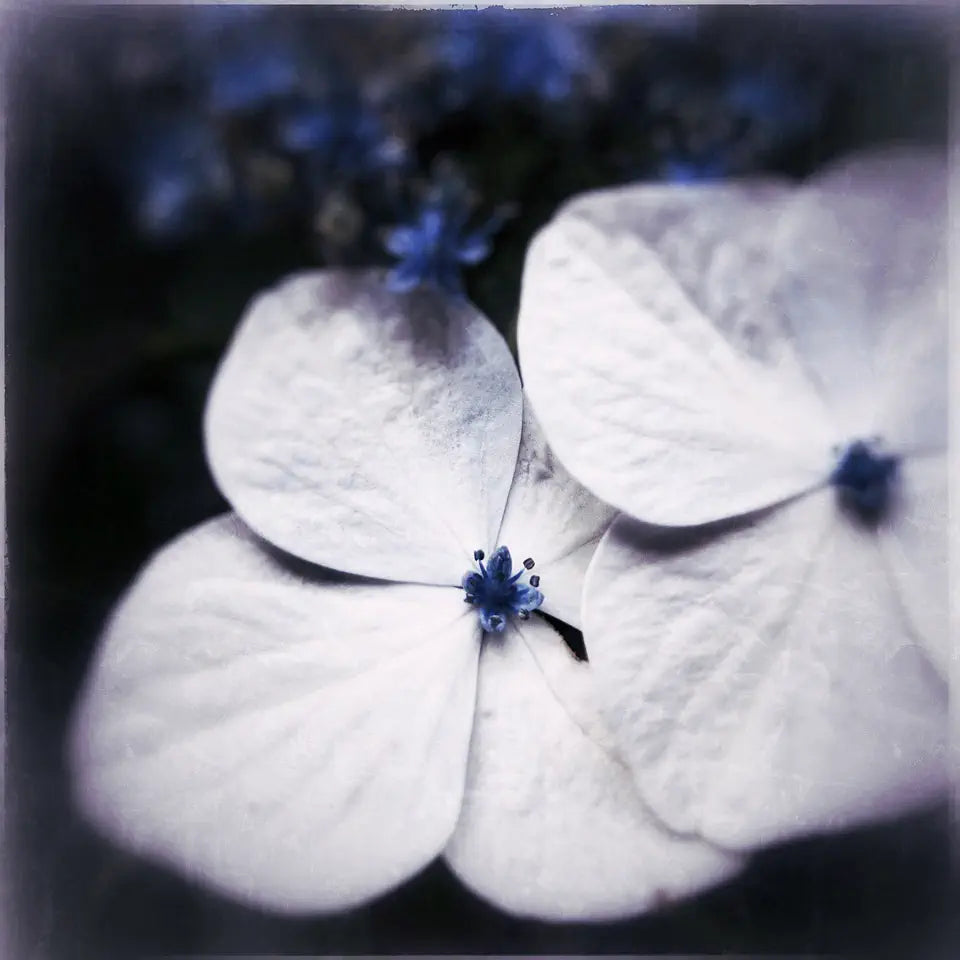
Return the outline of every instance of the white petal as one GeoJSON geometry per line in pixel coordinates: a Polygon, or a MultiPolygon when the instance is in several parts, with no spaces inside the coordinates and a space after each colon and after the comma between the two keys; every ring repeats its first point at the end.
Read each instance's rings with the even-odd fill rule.
{"type": "Polygon", "coordinates": [[[589,666],[575,661],[555,631],[536,617],[501,638],[486,640],[481,656],[478,707],[462,815],[445,856],[456,874],[475,892],[509,912],[553,920],[604,920],[629,915],[689,894],[720,881],[738,867],[739,860],[697,840],[669,834],[641,804],[627,769],[583,731],[599,724],[593,705],[589,666]],[[574,707],[568,713],[560,698],[574,707]]]}
{"type": "Polygon", "coordinates": [[[323,271],[296,276],[257,298],[248,310],[216,378],[206,414],[207,453],[218,484],[242,518],[269,541],[302,558],[343,571],[394,580],[457,585],[476,548],[489,548],[497,534],[513,472],[521,426],[521,392],[515,364],[501,336],[475,308],[432,291],[398,294],[387,292],[380,271],[323,271]]]}
{"type": "Polygon", "coordinates": [[[721,845],[742,850],[807,833],[837,829],[901,812],[936,796],[945,786],[946,692],[944,683],[911,637],[881,561],[874,534],[840,515],[831,491],[822,491],[716,534],[683,549],[651,546],[651,533],[620,517],[604,537],[588,572],[584,596],[585,642],[595,670],[607,721],[654,812],[676,829],[695,832],[721,845]]]}
{"type": "Polygon", "coordinates": [[[122,846],[169,865],[220,891],[256,905],[289,912],[337,910],[367,900],[396,885],[433,859],[445,846],[460,810],[475,699],[478,647],[476,621],[453,588],[308,580],[285,569],[231,516],[198,527],[162,550],[143,572],[111,618],[71,733],[71,757],[78,803],[97,826],[122,846]]]}
{"type": "Polygon", "coordinates": [[[945,445],[946,371],[946,272],[943,255],[945,246],[946,184],[944,161],[932,154],[907,150],[889,150],[855,157],[834,166],[797,191],[769,240],[783,272],[773,297],[782,310],[804,366],[834,414],[840,432],[849,437],[880,433],[913,444],[932,433],[945,445]],[[931,421],[931,406],[941,409],[938,419],[931,421]]]}
{"type": "Polygon", "coordinates": [[[948,375],[949,347],[949,328],[947,306],[947,272],[939,273],[939,283],[930,283],[920,291],[914,299],[900,307],[894,321],[889,323],[879,347],[876,363],[879,383],[877,403],[876,430],[890,449],[907,454],[941,452],[947,450],[949,379],[948,375]]]}
{"type": "Polygon", "coordinates": [[[615,515],[615,509],[598,500],[569,474],[550,449],[529,403],[525,402],[522,434],[515,475],[498,541],[511,549],[515,562],[531,555],[536,561],[535,573],[541,576],[540,588],[544,595],[542,610],[580,628],[580,600],[585,572],[598,542],[615,515]]]}
{"type": "Polygon", "coordinates": [[[948,600],[948,470],[945,456],[932,455],[928,457],[908,458],[900,464],[898,480],[888,522],[879,527],[880,543],[892,577],[899,591],[908,619],[920,644],[925,647],[944,678],[949,678],[950,639],[948,600]]]}
{"type": "Polygon", "coordinates": [[[533,241],[525,265],[517,341],[526,389],[553,449],[570,472],[602,499],[647,522],[683,525],[705,522],[767,506],[815,486],[829,469],[829,449],[833,440],[822,404],[802,379],[768,300],[774,282],[767,235],[786,188],[729,186],[695,190],[646,186],[589,194],[573,202],[533,241]]]}

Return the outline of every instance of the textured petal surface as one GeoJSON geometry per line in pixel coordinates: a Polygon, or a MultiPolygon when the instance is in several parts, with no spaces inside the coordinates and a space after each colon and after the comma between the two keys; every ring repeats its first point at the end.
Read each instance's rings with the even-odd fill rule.
{"type": "Polygon", "coordinates": [[[514,468],[522,421],[521,392],[516,367],[502,338],[477,309],[427,289],[404,295],[388,292],[378,271],[324,271],[295,276],[257,298],[248,310],[216,377],[206,417],[207,452],[218,485],[244,520],[267,540],[304,559],[343,571],[393,580],[457,585],[475,548],[492,543],[499,528],[514,468]]]}
{"type": "Polygon", "coordinates": [[[445,856],[458,876],[477,893],[509,912],[554,920],[599,920],[623,916],[654,907],[716,883],[738,868],[739,860],[702,842],[668,833],[641,804],[627,769],[585,732],[596,733],[599,721],[592,700],[593,691],[589,667],[571,657],[558,633],[537,617],[499,638],[486,640],[481,655],[477,716],[462,815],[445,856]]]}
{"type": "Polygon", "coordinates": [[[946,686],[914,638],[880,556],[875,533],[839,514],[832,491],[821,491],[732,526],[696,545],[691,531],[683,548],[666,546],[666,537],[620,517],[601,542],[587,575],[584,600],[585,640],[610,728],[653,810],[676,829],[693,831],[723,845],[742,850],[809,832],[832,830],[894,814],[935,797],[945,786],[946,686]]]}
{"type": "Polygon", "coordinates": [[[859,155],[837,164],[798,190],[785,208],[770,241],[781,272],[774,295],[806,372],[832,411],[843,437],[880,434],[900,445],[946,446],[946,339],[947,335],[945,243],[947,202],[945,161],[933,154],[901,149],[859,155]]]}
{"type": "Polygon", "coordinates": [[[880,544],[891,575],[904,605],[908,620],[919,642],[925,647],[944,678],[949,678],[950,643],[948,589],[948,470],[945,455],[932,455],[926,457],[908,458],[901,464],[889,523],[879,528],[880,544]]]}
{"type": "Polygon", "coordinates": [[[927,454],[946,451],[948,443],[948,405],[949,387],[948,364],[950,355],[947,288],[948,276],[945,268],[908,303],[903,305],[895,323],[890,323],[879,346],[877,361],[878,374],[877,431],[890,449],[898,452],[927,454]]]}
{"type": "Polygon", "coordinates": [[[88,817],[116,842],[248,903],[288,912],[335,910],[364,901],[403,881],[442,851],[459,815],[474,711],[479,633],[458,592],[450,588],[310,580],[289,571],[257,544],[235,517],[224,517],[194,529],[165,548],[147,566],[110,621],[74,722],[70,748],[76,798],[88,817]]]}
{"type": "Polygon", "coordinates": [[[585,573],[599,540],[616,513],[615,509],[597,499],[571,476],[551,451],[529,403],[525,401],[523,429],[514,481],[510,493],[499,540],[512,548],[516,560],[532,555],[536,562],[534,573],[541,576],[540,590],[545,595],[542,610],[579,628],[581,624],[580,601],[585,573]]]}
{"type": "Polygon", "coordinates": [[[525,267],[517,336],[525,387],[553,449],[570,472],[605,501],[648,522],[683,525],[709,521],[759,508],[807,490],[825,476],[832,437],[823,405],[804,379],[769,301],[777,276],[769,251],[769,234],[774,216],[788,194],[786,186],[723,186],[690,188],[632,187],[585,195],[568,205],[532,242],[525,267]]]}

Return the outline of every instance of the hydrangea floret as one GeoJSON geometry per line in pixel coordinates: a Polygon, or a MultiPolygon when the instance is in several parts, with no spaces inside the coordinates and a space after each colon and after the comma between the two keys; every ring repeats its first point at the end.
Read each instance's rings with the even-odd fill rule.
{"type": "Polygon", "coordinates": [[[534,239],[525,268],[517,339],[525,386],[553,449],[570,472],[597,495],[622,510],[596,552],[584,586],[584,633],[608,725],[654,812],[673,827],[742,851],[804,834],[835,830],[903,813],[942,796],[947,782],[947,350],[945,238],[946,184],[942,158],[906,148],[859,155],[838,162],[800,186],[776,180],[690,186],[634,186],[577,197],[534,239]]]}
{"type": "Polygon", "coordinates": [[[543,613],[577,626],[584,569],[614,513],[571,479],[549,450],[523,397],[517,368],[501,335],[472,305],[431,291],[391,294],[380,271],[326,271],[295,275],[257,298],[249,308],[215,378],[205,418],[206,451],[214,477],[234,511],[187,532],[151,559],[109,619],[73,722],[70,755],[76,800],[93,823],[115,842],[230,896],[271,910],[300,913],[348,909],[394,888],[439,856],[477,894],[512,913],[563,920],[601,919],[628,915],[711,885],[738,868],[739,859],[697,839],[678,836],[650,817],[600,723],[590,665],[576,659],[543,613]]]}

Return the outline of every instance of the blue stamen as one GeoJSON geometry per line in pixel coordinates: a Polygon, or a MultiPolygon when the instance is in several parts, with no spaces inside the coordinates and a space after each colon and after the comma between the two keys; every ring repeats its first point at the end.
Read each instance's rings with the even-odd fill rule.
{"type": "Polygon", "coordinates": [[[514,615],[521,619],[527,619],[530,613],[540,607],[543,601],[543,594],[538,590],[539,576],[530,577],[530,584],[519,583],[519,578],[534,566],[533,560],[527,558],[518,572],[512,575],[512,559],[508,548],[502,545],[491,556],[485,569],[482,561],[484,554],[482,550],[475,551],[474,556],[480,569],[479,573],[473,570],[467,572],[463,577],[462,586],[466,594],[465,601],[477,607],[481,626],[485,632],[502,633],[510,616],[514,615]]]}
{"type": "Polygon", "coordinates": [[[853,510],[864,522],[875,523],[880,519],[888,508],[893,482],[896,476],[898,465],[898,457],[878,453],[873,447],[874,443],[858,440],[850,443],[840,456],[829,480],[837,489],[841,504],[853,510]]]}

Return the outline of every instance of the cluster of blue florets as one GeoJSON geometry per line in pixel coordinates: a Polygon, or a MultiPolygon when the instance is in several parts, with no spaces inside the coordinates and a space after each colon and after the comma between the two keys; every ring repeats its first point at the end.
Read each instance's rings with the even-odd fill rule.
{"type": "Polygon", "coordinates": [[[497,170],[498,158],[527,133],[567,162],[582,162],[566,190],[627,179],[703,180],[752,172],[816,137],[844,79],[832,63],[809,64],[791,41],[757,50],[718,41],[695,8],[568,9],[560,11],[504,9],[382,13],[220,4],[165,10],[162,31],[143,12],[138,50],[113,52],[119,64],[108,80],[109,115],[116,128],[103,153],[123,185],[131,222],[142,237],[174,247],[217,232],[254,236],[292,227],[310,238],[311,256],[326,264],[393,265],[388,283],[399,291],[426,284],[462,294],[464,272],[489,256],[507,204],[522,201],[524,188],[539,175],[511,156],[509,173],[497,170]],[[483,196],[431,182],[432,172],[442,157],[452,157],[483,196]],[[489,128],[490,155],[458,154],[458,132],[489,128]],[[597,155],[577,161],[587,143],[597,155]]]}

